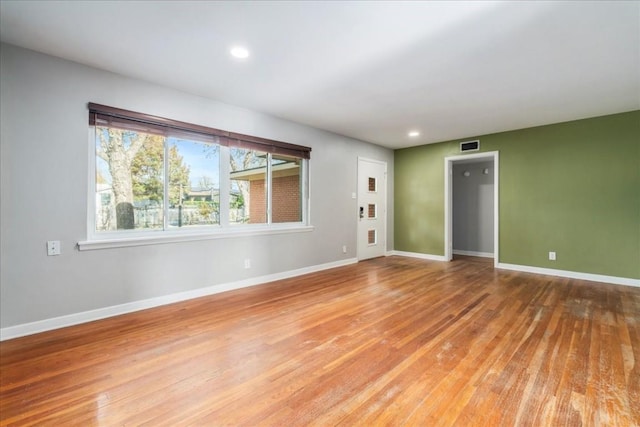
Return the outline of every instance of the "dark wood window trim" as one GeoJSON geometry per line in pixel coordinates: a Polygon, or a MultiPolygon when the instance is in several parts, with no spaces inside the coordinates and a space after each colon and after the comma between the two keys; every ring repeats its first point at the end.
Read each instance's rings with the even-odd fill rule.
{"type": "Polygon", "coordinates": [[[276,154],[287,155],[306,159],[310,158],[311,148],[279,141],[254,136],[231,132],[199,125],[122,109],[93,103],[89,103],[89,125],[105,126],[125,128],[142,132],[146,132],[185,138],[197,138],[206,142],[227,146],[251,149],[276,154]]]}

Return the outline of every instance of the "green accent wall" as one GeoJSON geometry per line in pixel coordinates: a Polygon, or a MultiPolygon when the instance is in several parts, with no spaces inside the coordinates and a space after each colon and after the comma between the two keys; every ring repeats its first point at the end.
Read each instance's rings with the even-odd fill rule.
{"type": "Polygon", "coordinates": [[[459,155],[459,141],[480,139],[480,152],[499,151],[500,193],[499,262],[505,263],[636,279],[640,279],[640,111],[625,113],[481,136],[397,150],[395,154],[395,250],[444,256],[444,157],[459,155]],[[548,251],[557,251],[557,261],[548,261],[548,251]]]}

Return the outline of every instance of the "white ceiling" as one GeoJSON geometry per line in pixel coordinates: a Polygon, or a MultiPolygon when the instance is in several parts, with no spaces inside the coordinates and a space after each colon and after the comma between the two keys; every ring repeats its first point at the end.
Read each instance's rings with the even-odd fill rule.
{"type": "Polygon", "coordinates": [[[260,1],[242,2],[174,1],[0,1],[0,39],[5,42],[277,116],[392,148],[403,147],[640,109],[640,1],[427,2],[411,1],[260,1]],[[249,59],[240,62],[227,53],[235,43],[243,43],[252,51],[249,59]],[[422,131],[419,138],[409,138],[406,133],[413,128],[422,131]]]}

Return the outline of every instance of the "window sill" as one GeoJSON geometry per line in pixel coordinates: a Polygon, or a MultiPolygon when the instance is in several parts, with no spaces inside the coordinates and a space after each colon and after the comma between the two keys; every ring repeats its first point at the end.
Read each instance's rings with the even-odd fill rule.
{"type": "Polygon", "coordinates": [[[218,239],[278,234],[309,232],[314,230],[314,226],[296,224],[294,225],[287,225],[263,227],[250,227],[240,226],[237,228],[230,227],[223,230],[219,229],[214,231],[201,232],[168,232],[164,231],[152,232],[145,236],[139,234],[134,236],[124,236],[99,238],[92,240],[82,241],[78,242],[78,249],[81,251],[127,247],[150,245],[218,239]]]}

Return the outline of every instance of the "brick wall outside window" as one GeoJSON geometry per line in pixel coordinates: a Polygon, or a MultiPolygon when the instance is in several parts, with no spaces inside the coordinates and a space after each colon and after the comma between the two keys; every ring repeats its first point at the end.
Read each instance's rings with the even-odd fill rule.
{"type": "MultiPolygon", "coordinates": [[[[300,195],[300,180],[299,175],[290,175],[292,176],[276,177],[272,178],[273,193],[272,196],[272,223],[294,222],[298,222],[302,220],[301,216],[300,195]]],[[[250,206],[250,218],[249,223],[262,223],[266,222],[266,210],[265,189],[264,180],[252,180],[250,186],[251,201],[250,206]]]]}
{"type": "Polygon", "coordinates": [[[265,183],[264,178],[260,180],[254,180],[250,181],[250,187],[249,192],[250,196],[249,207],[249,223],[266,223],[267,219],[266,214],[265,183]]]}

